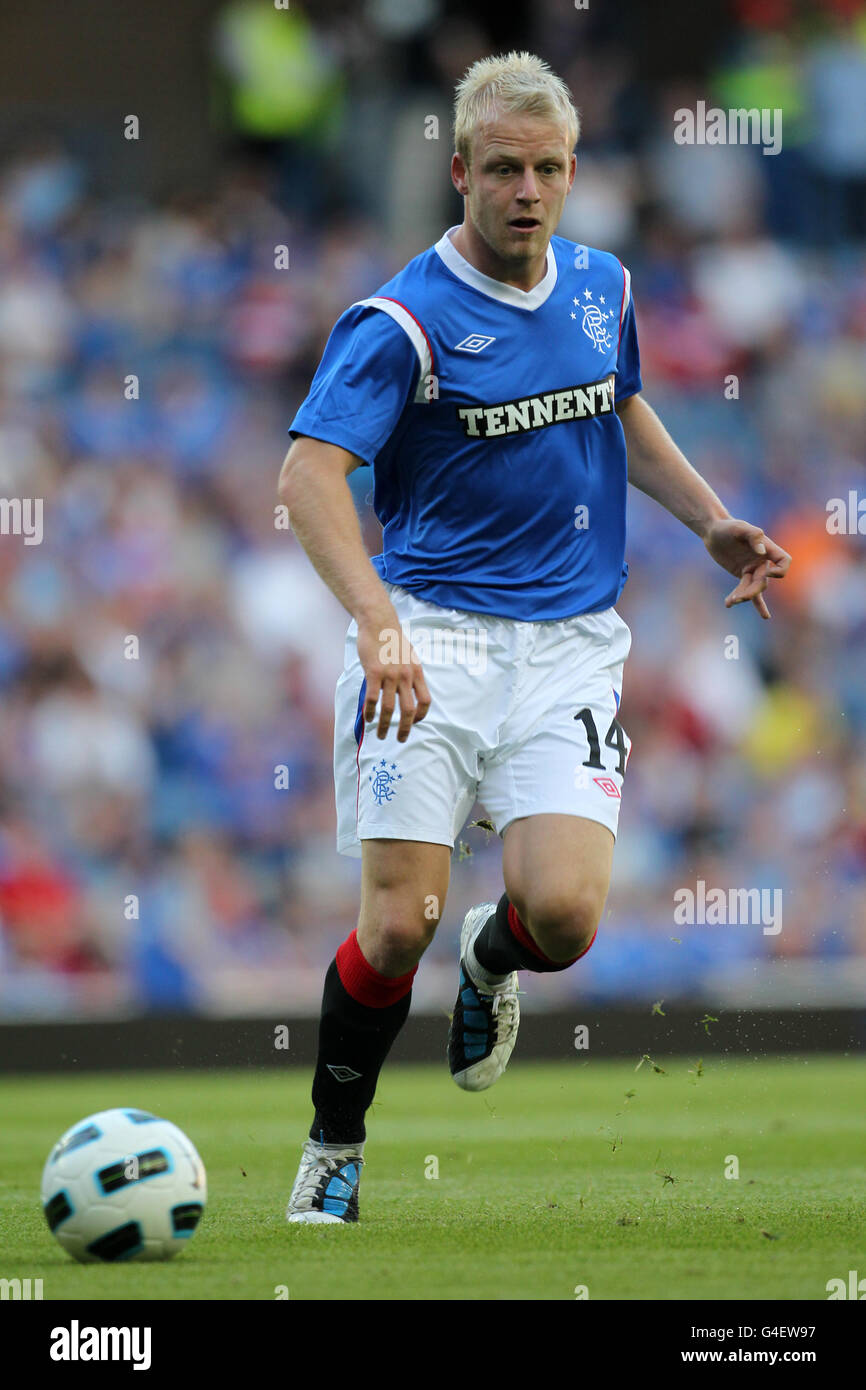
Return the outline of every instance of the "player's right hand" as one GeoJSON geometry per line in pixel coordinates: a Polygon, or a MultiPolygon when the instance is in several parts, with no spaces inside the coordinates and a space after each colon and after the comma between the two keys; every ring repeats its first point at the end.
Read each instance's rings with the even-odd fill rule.
{"type": "Polygon", "coordinates": [[[358,655],[366,677],[366,694],[364,706],[364,720],[369,724],[375,719],[377,704],[381,698],[377,734],[380,739],[385,739],[399,697],[400,713],[397,735],[398,742],[405,742],[413,725],[423,719],[429,710],[431,699],[417,654],[402,629],[395,611],[389,616],[359,622],[357,642],[358,655]]]}

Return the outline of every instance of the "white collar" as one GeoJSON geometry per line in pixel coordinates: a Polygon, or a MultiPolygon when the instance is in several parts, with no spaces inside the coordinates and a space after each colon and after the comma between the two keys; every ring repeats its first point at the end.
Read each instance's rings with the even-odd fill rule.
{"type": "Polygon", "coordinates": [[[547,251],[546,272],[541,281],[528,292],[484,274],[469,263],[453,245],[452,236],[460,228],[453,226],[447,230],[433,248],[445,264],[457,277],[481,292],[501,302],[532,311],[544,304],[554,289],[557,279],[556,258],[549,243],[547,251]]]}

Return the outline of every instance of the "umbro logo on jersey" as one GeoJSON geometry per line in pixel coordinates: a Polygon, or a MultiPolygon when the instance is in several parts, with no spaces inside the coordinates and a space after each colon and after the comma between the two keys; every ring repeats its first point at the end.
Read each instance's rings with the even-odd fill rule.
{"type": "Polygon", "coordinates": [[[338,1082],[347,1082],[354,1079],[358,1079],[361,1075],[347,1066],[326,1064],[327,1068],[338,1082]]]}
{"type": "Polygon", "coordinates": [[[471,334],[455,346],[455,350],[461,350],[469,352],[478,353],[495,341],[495,337],[488,336],[477,334],[471,334]]]}

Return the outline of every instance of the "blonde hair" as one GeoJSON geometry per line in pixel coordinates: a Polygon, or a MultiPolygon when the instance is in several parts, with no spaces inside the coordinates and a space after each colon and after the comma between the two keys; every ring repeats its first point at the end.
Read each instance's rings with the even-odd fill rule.
{"type": "Polygon", "coordinates": [[[468,168],[473,133],[479,124],[493,118],[497,112],[521,112],[564,122],[567,127],[570,153],[579,139],[580,121],[568,88],[543,60],[530,53],[512,51],[506,55],[480,59],[469,67],[456,89],[454,113],[454,146],[468,168]]]}

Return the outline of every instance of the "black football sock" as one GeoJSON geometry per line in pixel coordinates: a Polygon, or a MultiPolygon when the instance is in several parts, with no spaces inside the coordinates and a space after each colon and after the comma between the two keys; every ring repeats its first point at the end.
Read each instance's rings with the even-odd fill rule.
{"type": "Polygon", "coordinates": [[[312,1093],[315,1114],[309,1137],[320,1143],[349,1145],[366,1139],[364,1116],[374,1097],[380,1070],[410,1011],[413,970],[398,979],[381,976],[363,959],[354,933],[338,952],[325,977],[319,1033],[319,1048],[312,1093]]]}
{"type": "Polygon", "coordinates": [[[480,931],[473,944],[474,954],[479,965],[492,976],[504,976],[515,970],[523,969],[536,973],[550,973],[565,970],[583,955],[592,943],[571,960],[558,962],[546,957],[531,937],[506,894],[502,895],[496,909],[480,931]]]}

